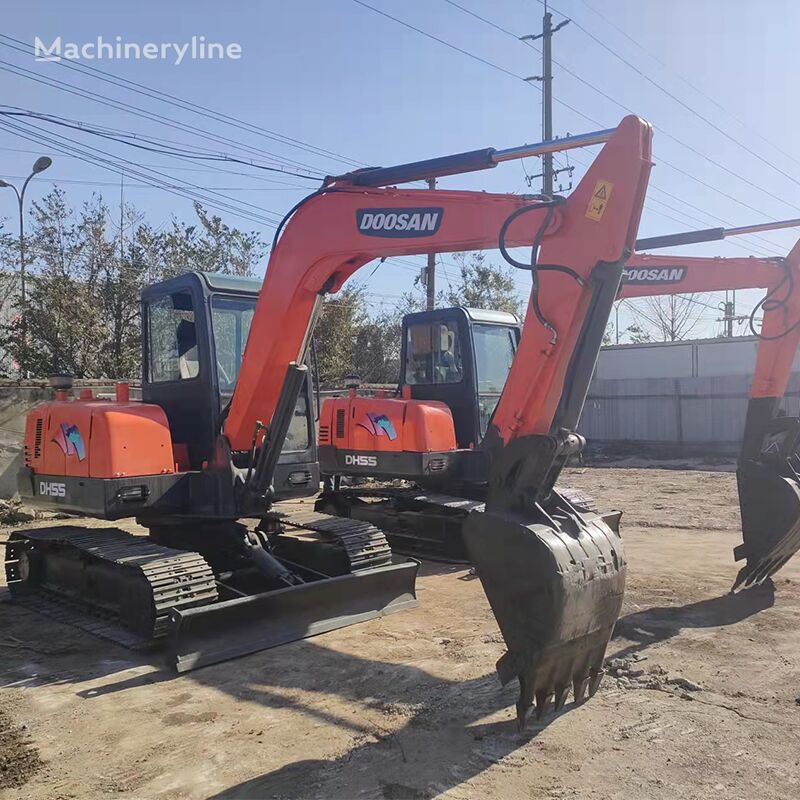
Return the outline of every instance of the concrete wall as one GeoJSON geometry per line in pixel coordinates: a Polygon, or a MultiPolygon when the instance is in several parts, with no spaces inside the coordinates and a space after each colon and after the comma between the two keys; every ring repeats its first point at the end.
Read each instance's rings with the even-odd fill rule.
{"type": "MultiPolygon", "coordinates": [[[[623,345],[602,348],[594,377],[601,380],[616,379],[672,378],[707,377],[740,375],[751,376],[755,368],[758,339],[754,337],[741,337],[733,339],[713,339],[684,342],[623,345]]],[[[800,352],[795,359],[793,371],[800,372],[800,352]]]]}

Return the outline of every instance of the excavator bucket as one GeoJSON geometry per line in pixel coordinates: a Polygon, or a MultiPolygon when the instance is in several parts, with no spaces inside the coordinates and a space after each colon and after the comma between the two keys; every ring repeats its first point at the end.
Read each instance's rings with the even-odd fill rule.
{"type": "Polygon", "coordinates": [[[737,470],[737,479],[742,523],[743,543],[733,550],[736,561],[746,559],[746,564],[739,572],[732,590],[743,589],[761,583],[779,570],[800,548],[800,456],[797,449],[800,444],[800,418],[783,416],[776,417],[761,425],[753,422],[759,412],[759,400],[753,400],[746,429],[744,451],[752,451],[748,444],[750,430],[755,431],[760,445],[755,458],[741,458],[737,470]]]}
{"type": "Polygon", "coordinates": [[[620,513],[603,515],[578,508],[553,491],[552,500],[537,520],[531,513],[471,512],[464,527],[464,540],[509,651],[497,663],[498,676],[504,685],[517,676],[521,690],[517,706],[517,722],[522,730],[535,702],[537,719],[553,705],[556,711],[562,708],[572,687],[576,703],[595,693],[602,678],[605,651],[622,606],[626,568],[619,530],[620,513]]]}
{"type": "Polygon", "coordinates": [[[743,543],[734,549],[735,560],[746,559],[746,565],[741,568],[733,587],[733,591],[759,584],[778,571],[800,548],[800,476],[788,460],[779,471],[773,465],[747,460],[738,467],[737,478],[742,520],[743,543]]]}

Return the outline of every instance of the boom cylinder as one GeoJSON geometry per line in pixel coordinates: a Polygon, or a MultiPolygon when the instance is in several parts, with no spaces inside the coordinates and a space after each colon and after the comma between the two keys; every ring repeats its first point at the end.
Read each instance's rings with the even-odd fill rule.
{"type": "Polygon", "coordinates": [[[605,129],[597,131],[499,150],[492,148],[470,151],[432,159],[386,167],[366,168],[326,179],[324,183],[345,182],[356,186],[377,187],[494,168],[498,163],[600,144],[609,140],[616,129],[605,129]]]}

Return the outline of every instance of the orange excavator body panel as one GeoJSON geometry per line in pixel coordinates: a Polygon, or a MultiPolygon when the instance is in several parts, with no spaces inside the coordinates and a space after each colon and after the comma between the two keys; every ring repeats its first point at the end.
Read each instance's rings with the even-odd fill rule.
{"type": "Polygon", "coordinates": [[[340,449],[370,452],[438,452],[456,449],[455,429],[450,409],[443,402],[393,398],[347,396],[349,397],[326,399],[321,409],[319,446],[332,445],[340,449]]]}
{"type": "Polygon", "coordinates": [[[36,474],[96,478],[113,478],[175,473],[175,464],[169,426],[165,413],[159,406],[137,402],[93,400],[57,400],[36,405],[27,415],[24,445],[25,462],[36,474]]]}

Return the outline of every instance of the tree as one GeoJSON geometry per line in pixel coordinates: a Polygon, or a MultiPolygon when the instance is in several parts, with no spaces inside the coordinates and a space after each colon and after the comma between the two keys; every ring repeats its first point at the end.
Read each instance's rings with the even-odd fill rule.
{"type": "Polygon", "coordinates": [[[352,284],[343,288],[338,294],[326,300],[315,330],[315,343],[320,384],[324,386],[341,386],[344,377],[355,370],[356,335],[369,321],[365,289],[364,285],[352,284]]]}
{"type": "Polygon", "coordinates": [[[104,263],[113,255],[113,247],[105,236],[105,208],[99,198],[85,205],[79,217],[75,216],[62,190],[56,188],[41,201],[33,204],[28,248],[33,260],[26,285],[26,307],[20,308],[7,326],[5,347],[25,372],[42,375],[65,370],[79,376],[96,374],[105,339],[96,291],[104,263]],[[27,341],[22,340],[22,313],[27,319],[27,341]]]}
{"type": "MultiPolygon", "coordinates": [[[[484,252],[454,253],[453,257],[459,271],[458,276],[452,284],[446,280],[444,271],[440,265],[437,271],[437,279],[440,285],[445,280],[447,284],[445,289],[440,289],[436,296],[436,306],[460,306],[507,311],[521,316],[521,300],[511,270],[488,263],[484,252]]],[[[426,309],[426,295],[423,276],[421,274],[416,277],[411,291],[404,294],[399,305],[400,315],[426,309]]]]}
{"type": "MultiPolygon", "coordinates": [[[[326,301],[315,334],[321,385],[341,387],[345,375],[353,373],[364,383],[395,383],[399,380],[402,321],[404,314],[425,310],[426,305],[425,291],[421,277],[417,277],[410,292],[404,293],[397,307],[390,312],[370,316],[365,284],[347,286],[337,296],[326,301]]],[[[484,253],[455,254],[460,276],[455,282],[437,293],[437,306],[458,305],[519,312],[519,298],[510,271],[486,263],[484,253]]]]}
{"type": "MultiPolygon", "coordinates": [[[[699,324],[701,306],[697,303],[695,295],[673,295],[641,298],[641,305],[631,304],[640,341],[676,341],[686,339],[699,324]]],[[[633,326],[627,330],[632,331],[633,326]]]]}
{"type": "MultiPolygon", "coordinates": [[[[4,220],[0,220],[0,326],[4,326],[10,323],[17,311],[17,306],[16,296],[19,290],[19,255],[17,237],[6,229],[4,220]]],[[[0,375],[9,376],[16,373],[11,357],[4,347],[0,346],[0,375]]]]}
{"type": "MultiPolygon", "coordinates": [[[[32,258],[27,285],[26,309],[22,309],[15,297],[16,310],[3,321],[2,345],[25,371],[39,376],[64,371],[78,377],[132,378],[140,374],[140,294],[145,285],[191,270],[250,275],[267,248],[257,233],[238,231],[196,204],[197,224],[174,221],[165,233],[153,229],[132,206],[123,208],[121,228],[113,229],[108,208],[98,195],[76,212],[68,205],[65,193],[57,188],[32,207],[27,249],[32,258]],[[27,341],[22,341],[21,313],[26,313],[27,341]]],[[[0,236],[0,257],[3,242],[0,236]]]]}
{"type": "Polygon", "coordinates": [[[173,219],[170,230],[155,238],[155,244],[160,250],[164,278],[192,270],[223,273],[242,276],[251,275],[256,265],[263,257],[267,247],[256,232],[247,233],[230,227],[218,216],[209,214],[198,202],[194,204],[199,224],[189,224],[173,219]]]}
{"type": "Polygon", "coordinates": [[[633,323],[626,328],[624,332],[628,334],[631,343],[648,343],[653,341],[651,334],[639,325],[635,323],[633,323]]]}
{"type": "Polygon", "coordinates": [[[443,292],[447,305],[460,306],[506,311],[520,315],[520,298],[510,270],[486,262],[486,255],[482,252],[452,254],[459,269],[459,276],[456,283],[443,292]]]}

